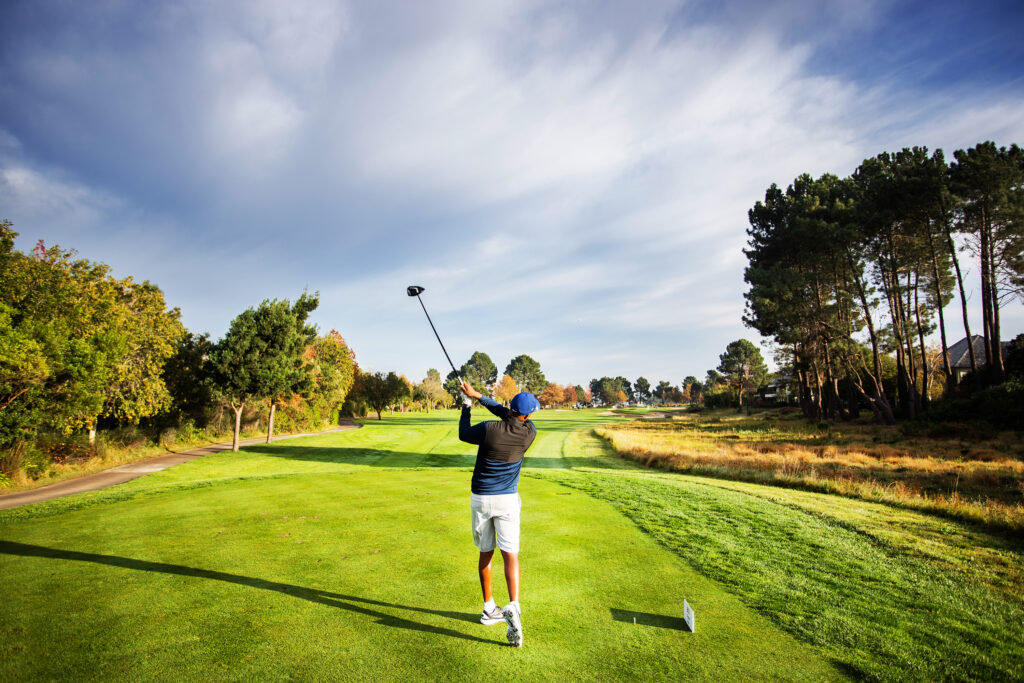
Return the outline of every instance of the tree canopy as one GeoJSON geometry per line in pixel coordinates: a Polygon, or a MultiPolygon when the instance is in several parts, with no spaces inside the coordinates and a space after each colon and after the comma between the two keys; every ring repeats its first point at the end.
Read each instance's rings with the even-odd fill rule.
{"type": "Polygon", "coordinates": [[[949,361],[945,306],[958,291],[965,338],[972,338],[961,240],[977,260],[984,354],[977,358],[972,344],[967,344],[974,382],[998,382],[1002,380],[999,310],[1008,300],[1024,296],[1020,286],[1024,249],[1024,155],[1016,145],[1002,149],[989,142],[954,152],[955,163],[948,165],[942,152],[915,146],[865,159],[850,177],[799,175],[785,191],[773,184],[749,212],[746,324],[774,340],[790,359],[785,364],[795,379],[804,413],[813,418],[854,417],[861,401],[870,406],[879,421],[893,423],[897,414],[915,418],[927,410],[936,376],[946,378],[944,392],[951,393],[954,383],[949,361]],[[895,357],[895,382],[890,390],[884,368],[887,353],[895,357]],[[937,330],[941,352],[932,355],[925,338],[937,330]]]}
{"type": "Polygon", "coordinates": [[[120,281],[112,277],[107,266],[74,257],[74,252],[39,242],[30,257],[14,249],[15,230],[9,221],[0,221],[0,448],[10,448],[33,437],[40,425],[68,432],[84,427],[93,434],[98,420],[104,416],[132,424],[167,407],[170,397],[163,379],[163,364],[175,351],[184,331],[177,308],[167,310],[161,290],[148,282],[136,283],[131,277],[120,281]]]}
{"type": "Polygon", "coordinates": [[[634,383],[634,394],[636,399],[641,402],[646,403],[651,397],[651,387],[649,382],[646,378],[641,376],[634,383]]]}
{"type": "Polygon", "coordinates": [[[527,391],[536,395],[548,385],[539,363],[528,355],[522,354],[512,359],[506,367],[505,374],[511,377],[516,382],[520,392],[527,391]]]}
{"type": "Polygon", "coordinates": [[[740,406],[742,406],[744,395],[761,384],[767,376],[767,369],[760,351],[753,343],[746,339],[739,339],[728,344],[724,353],[720,355],[720,363],[718,369],[723,375],[730,386],[736,390],[740,406]]]}
{"type": "Polygon", "coordinates": [[[460,367],[459,375],[475,389],[487,395],[497,379],[497,368],[489,356],[485,352],[477,351],[472,354],[469,360],[460,367]]]}

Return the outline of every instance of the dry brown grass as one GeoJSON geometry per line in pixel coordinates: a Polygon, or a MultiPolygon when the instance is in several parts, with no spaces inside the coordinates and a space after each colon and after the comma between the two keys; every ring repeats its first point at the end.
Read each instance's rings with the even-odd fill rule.
{"type": "Polygon", "coordinates": [[[968,428],[951,430],[956,436],[910,435],[897,428],[868,425],[808,425],[804,421],[772,414],[749,417],[726,413],[711,416],[685,415],[670,421],[634,421],[605,426],[596,430],[620,453],[652,467],[814,490],[902,505],[1015,530],[1024,530],[1024,441],[1019,434],[1005,433],[982,439],[968,428]]]}

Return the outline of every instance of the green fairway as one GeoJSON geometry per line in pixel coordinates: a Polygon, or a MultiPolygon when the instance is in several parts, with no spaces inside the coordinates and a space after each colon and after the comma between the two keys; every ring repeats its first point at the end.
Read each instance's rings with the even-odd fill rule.
{"type": "MultiPolygon", "coordinates": [[[[107,680],[337,680],[620,679],[779,680],[988,678],[1022,677],[1020,624],[1019,543],[977,534],[946,521],[827,496],[641,470],[613,456],[589,428],[615,418],[592,411],[542,411],[520,489],[523,500],[523,595],[525,647],[518,651],[505,645],[504,627],[478,624],[481,602],[469,526],[468,493],[474,447],[456,441],[456,412],[398,415],[354,431],[292,440],[210,456],[117,487],[0,513],[0,568],[7,590],[0,608],[0,680],[107,680]],[[947,605],[978,612],[956,631],[957,616],[936,614],[947,605]],[[697,633],[689,633],[681,618],[684,597],[697,612],[697,633]]],[[[496,565],[496,599],[507,597],[496,565]]]]}

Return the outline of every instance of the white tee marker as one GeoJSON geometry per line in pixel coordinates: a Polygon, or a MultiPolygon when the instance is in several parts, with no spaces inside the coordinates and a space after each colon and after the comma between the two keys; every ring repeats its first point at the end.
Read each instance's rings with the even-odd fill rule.
{"type": "Polygon", "coordinates": [[[693,610],[684,598],[684,621],[687,625],[691,633],[695,632],[695,616],[693,610]]]}

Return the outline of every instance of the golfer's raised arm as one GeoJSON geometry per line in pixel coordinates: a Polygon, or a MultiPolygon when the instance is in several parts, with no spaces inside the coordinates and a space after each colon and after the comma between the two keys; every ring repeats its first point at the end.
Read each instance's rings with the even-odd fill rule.
{"type": "Polygon", "coordinates": [[[462,408],[459,424],[459,440],[468,443],[479,445],[483,443],[486,436],[486,423],[480,423],[476,425],[470,425],[470,418],[471,410],[467,405],[462,408]]]}
{"type": "Polygon", "coordinates": [[[481,396],[479,399],[480,404],[487,408],[490,412],[501,419],[503,419],[509,415],[511,411],[496,401],[488,397],[481,396]]]}

